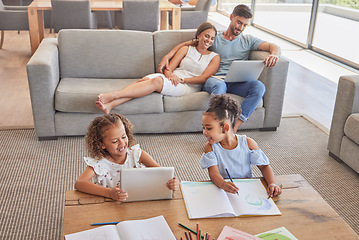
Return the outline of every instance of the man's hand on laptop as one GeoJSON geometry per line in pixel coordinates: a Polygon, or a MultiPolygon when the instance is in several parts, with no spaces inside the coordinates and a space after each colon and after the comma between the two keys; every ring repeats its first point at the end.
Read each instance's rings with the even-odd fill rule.
{"type": "Polygon", "coordinates": [[[274,67],[277,63],[279,59],[279,55],[271,54],[264,60],[265,65],[267,68],[274,67]]]}

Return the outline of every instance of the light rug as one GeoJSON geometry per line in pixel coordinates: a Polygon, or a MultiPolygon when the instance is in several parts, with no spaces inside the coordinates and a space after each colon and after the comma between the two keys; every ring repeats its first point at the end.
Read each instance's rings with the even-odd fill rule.
{"type": "MultiPolygon", "coordinates": [[[[85,167],[83,157],[87,155],[84,146],[83,137],[62,137],[55,141],[38,141],[32,128],[22,130],[8,130],[0,131],[0,167],[1,171],[0,186],[0,239],[61,239],[62,230],[65,194],[66,190],[73,189],[74,182],[85,167]]],[[[281,125],[276,132],[261,132],[257,130],[242,131],[238,134],[244,134],[256,140],[260,147],[268,156],[275,174],[301,174],[345,220],[359,234],[359,175],[343,163],[339,163],[330,157],[326,149],[328,138],[326,133],[303,117],[286,117],[281,120],[281,125]]],[[[177,134],[137,135],[136,138],[141,147],[151,155],[163,166],[174,166],[179,180],[190,180],[197,181],[209,179],[207,171],[200,169],[199,160],[202,154],[205,139],[201,133],[190,133],[188,134],[177,134]]],[[[255,176],[260,176],[260,172],[254,167],[255,176]]]]}

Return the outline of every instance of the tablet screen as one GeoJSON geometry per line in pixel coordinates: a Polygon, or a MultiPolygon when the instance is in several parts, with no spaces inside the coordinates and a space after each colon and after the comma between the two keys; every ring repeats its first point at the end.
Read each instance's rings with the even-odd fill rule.
{"type": "Polygon", "coordinates": [[[136,201],[156,200],[161,199],[168,199],[172,198],[172,190],[167,188],[167,182],[174,177],[174,167],[150,167],[148,168],[135,168],[121,169],[121,174],[120,185],[123,190],[128,193],[128,197],[125,202],[136,201]]]}

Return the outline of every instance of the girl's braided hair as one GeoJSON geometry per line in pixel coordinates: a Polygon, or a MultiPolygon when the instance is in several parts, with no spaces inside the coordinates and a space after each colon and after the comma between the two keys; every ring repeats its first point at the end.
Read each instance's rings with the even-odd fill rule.
{"type": "Polygon", "coordinates": [[[237,119],[241,113],[241,108],[238,102],[229,96],[225,94],[221,94],[223,95],[215,95],[211,98],[210,102],[209,107],[206,111],[206,113],[214,113],[218,121],[220,121],[220,125],[223,126],[225,120],[229,120],[232,126],[232,128],[235,126],[237,119]]]}
{"type": "Polygon", "coordinates": [[[90,157],[94,158],[99,159],[103,158],[109,155],[106,149],[102,149],[103,137],[105,132],[112,127],[117,126],[124,125],[125,131],[128,138],[128,147],[134,146],[135,140],[133,134],[133,124],[124,116],[120,114],[113,113],[103,116],[97,117],[93,120],[89,126],[85,139],[86,147],[89,153],[90,157]]]}

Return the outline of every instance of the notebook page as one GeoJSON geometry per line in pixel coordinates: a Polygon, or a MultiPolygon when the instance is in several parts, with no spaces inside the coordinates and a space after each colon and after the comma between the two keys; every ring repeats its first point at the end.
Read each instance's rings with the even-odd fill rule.
{"type": "Polygon", "coordinates": [[[117,226],[118,231],[120,236],[122,240],[143,239],[169,240],[176,240],[176,239],[163,216],[156,217],[142,220],[136,220],[126,221],[120,222],[117,226]]]}
{"type": "Polygon", "coordinates": [[[115,225],[107,225],[109,226],[104,226],[84,231],[71,234],[67,235],[65,235],[65,240],[94,240],[98,239],[115,240],[121,240],[118,233],[116,228],[115,225]]]}
{"type": "Polygon", "coordinates": [[[229,199],[237,215],[237,216],[246,215],[279,215],[281,214],[279,210],[272,199],[268,199],[268,195],[263,185],[259,179],[233,179],[234,183],[236,184],[239,189],[239,195],[227,193],[229,199]]]}
{"type": "Polygon", "coordinates": [[[186,206],[189,218],[191,219],[200,218],[223,217],[234,217],[235,213],[224,190],[217,187],[214,183],[210,182],[195,182],[181,181],[181,188],[183,196],[186,206]]]}

